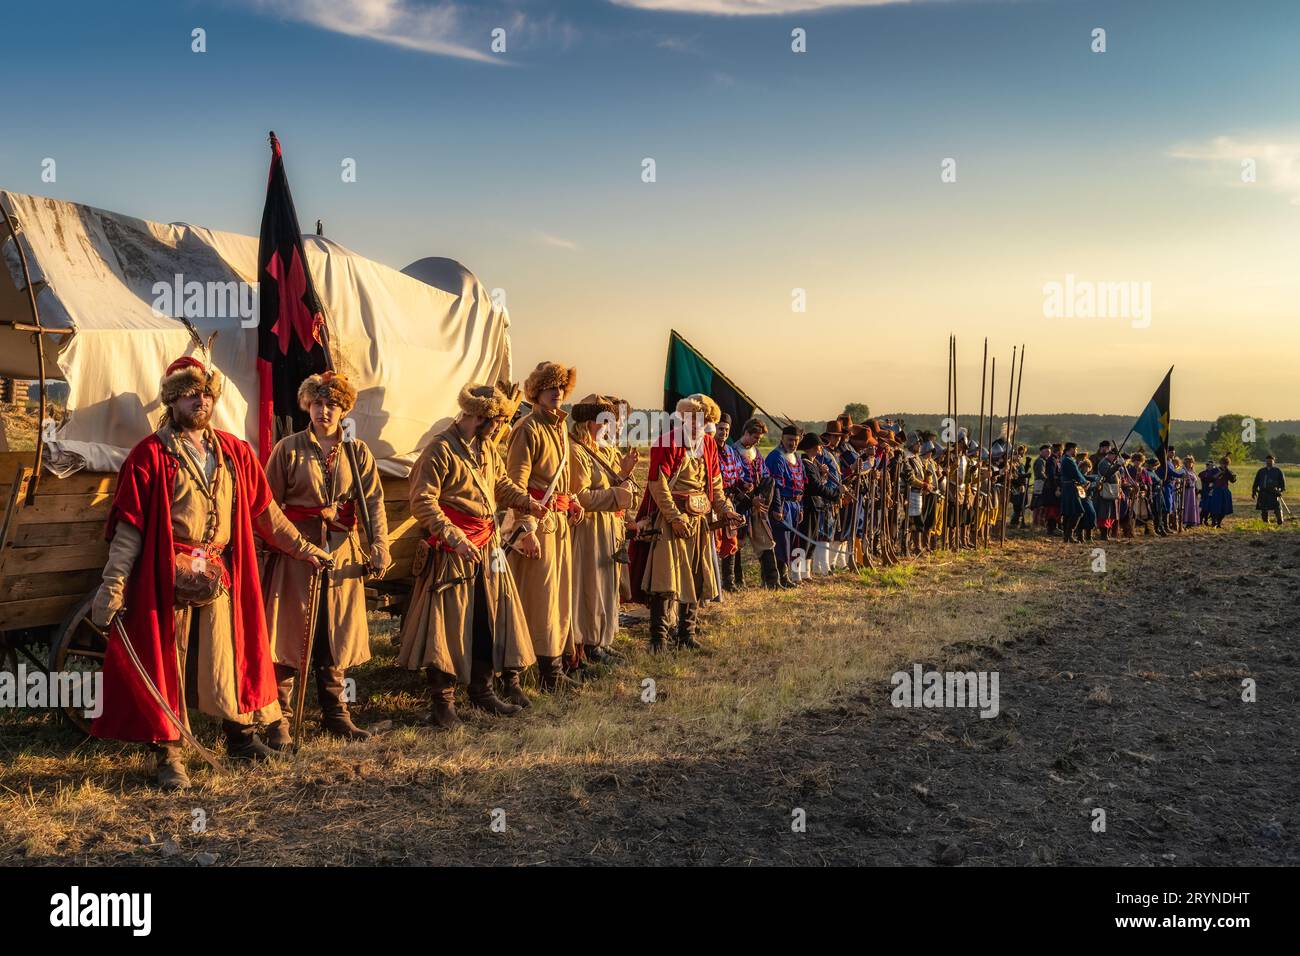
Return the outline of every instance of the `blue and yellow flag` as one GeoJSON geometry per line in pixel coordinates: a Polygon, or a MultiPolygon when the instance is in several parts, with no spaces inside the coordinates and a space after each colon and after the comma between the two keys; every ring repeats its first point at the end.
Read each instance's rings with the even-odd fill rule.
{"type": "Polygon", "coordinates": [[[1168,447],[1170,430],[1170,401],[1172,366],[1132,428],[1131,434],[1136,433],[1154,453],[1163,458],[1168,447]]]}

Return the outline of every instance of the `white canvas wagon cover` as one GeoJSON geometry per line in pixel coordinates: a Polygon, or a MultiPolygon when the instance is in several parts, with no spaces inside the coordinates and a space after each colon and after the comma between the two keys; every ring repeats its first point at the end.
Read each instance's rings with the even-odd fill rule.
{"type": "MultiPolygon", "coordinates": [[[[129,448],[150,432],[159,415],[158,383],[165,366],[180,355],[199,353],[194,334],[183,320],[159,312],[160,283],[183,290],[205,289],[203,312],[186,318],[203,340],[217,331],[211,359],[228,381],[214,412],[214,426],[255,441],[257,321],[238,314],[239,293],[256,302],[257,238],[179,223],[161,224],[66,201],[0,191],[0,205],[18,220],[43,326],[75,330],[70,336],[46,336],[46,375],[67,380],[69,417],[51,446],[56,462],[81,461],[93,471],[116,471],[129,448]]],[[[326,308],[335,362],[360,391],[352,416],[358,436],[368,443],[386,472],[404,474],[420,449],[455,413],[457,392],[466,381],[492,382],[511,377],[509,317],[467,269],[450,259],[422,259],[402,271],[371,261],[326,238],[304,235],[307,263],[326,308]]],[[[16,242],[6,231],[1,249],[5,268],[0,271],[0,376],[35,379],[39,372],[31,334],[11,327],[32,322],[16,242]]]]}

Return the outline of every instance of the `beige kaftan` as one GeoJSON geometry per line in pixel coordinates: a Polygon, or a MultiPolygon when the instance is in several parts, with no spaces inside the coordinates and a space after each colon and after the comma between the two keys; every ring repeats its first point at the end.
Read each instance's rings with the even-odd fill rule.
{"type": "MultiPolygon", "coordinates": [[[[647,492],[652,495],[657,509],[652,526],[660,531],[652,540],[641,587],[648,593],[675,595],[678,601],[690,604],[711,600],[720,593],[713,562],[715,538],[708,526],[708,515],[696,516],[684,514],[673,494],[708,493],[708,469],[702,456],[685,455],[677,472],[672,476],[661,475],[649,484],[647,492]],[[689,526],[685,537],[679,537],[672,528],[672,521],[683,517],[689,526]]],[[[713,479],[713,511],[720,518],[730,515],[720,475],[713,479]]]]}
{"type": "MultiPolygon", "coordinates": [[[[523,602],[524,611],[536,656],[553,658],[572,655],[575,649],[572,621],[573,589],[571,529],[567,514],[551,511],[541,522],[530,517],[523,519],[527,527],[535,530],[540,547],[540,558],[528,558],[515,548],[507,557],[523,602]]],[[[574,488],[571,477],[573,457],[568,448],[568,437],[565,424],[568,414],[535,406],[532,412],[515,425],[509,439],[505,466],[508,476],[518,487],[544,492],[558,472],[563,471],[555,487],[555,494],[572,495],[574,488]]]]}
{"type": "MultiPolygon", "coordinates": [[[[282,507],[318,507],[326,503],[327,495],[336,507],[351,500],[358,514],[364,506],[375,531],[373,546],[384,568],[391,564],[388,554],[387,528],[380,477],[368,447],[360,439],[352,442],[361,479],[356,481],[344,448],[338,445],[331,477],[325,472],[323,448],[311,427],[283,438],[273,449],[265,470],[275,500],[282,507]]],[[[327,546],[322,543],[323,520],[313,517],[293,522],[306,539],[328,549],[335,562],[329,574],[328,607],[321,606],[320,613],[326,616],[333,667],[346,669],[366,662],[371,657],[365,599],[365,571],[370,557],[360,538],[361,517],[349,531],[330,529],[327,546]]],[[[267,625],[275,663],[299,669],[312,577],[316,570],[309,564],[280,555],[271,555],[263,571],[262,582],[267,625]]]]}
{"type": "Polygon", "coordinates": [[[614,485],[619,468],[617,451],[609,446],[599,447],[591,438],[584,423],[577,423],[571,436],[572,480],[579,501],[586,513],[583,521],[571,529],[572,543],[574,592],[572,624],[576,643],[601,647],[611,646],[618,627],[620,571],[623,566],[612,559],[625,537],[625,524],[620,514],[631,506],[632,492],[626,484],[614,485]],[[597,458],[608,467],[595,463],[597,458]]]}
{"type": "MultiPolygon", "coordinates": [[[[437,547],[431,551],[427,565],[415,580],[411,605],[404,619],[398,663],[410,669],[433,667],[468,683],[471,675],[474,625],[474,576],[481,573],[488,607],[495,613],[492,621],[494,669],[523,669],[536,662],[520,600],[509,565],[496,550],[500,543],[498,535],[482,549],[482,558],[477,563],[437,547]],[[441,582],[456,582],[436,593],[431,592],[431,581],[435,589],[441,582]]],[[[466,539],[443,510],[447,506],[478,518],[492,518],[500,506],[527,508],[530,496],[506,477],[500,454],[493,443],[483,447],[477,438],[465,443],[454,423],[425,447],[410,475],[410,505],[423,531],[454,547],[466,539]]]]}

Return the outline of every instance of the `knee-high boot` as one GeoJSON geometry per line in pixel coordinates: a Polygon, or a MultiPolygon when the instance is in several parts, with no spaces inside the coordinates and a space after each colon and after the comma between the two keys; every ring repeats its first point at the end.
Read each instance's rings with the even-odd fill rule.
{"type": "Polygon", "coordinates": [[[275,664],[274,669],[277,680],[277,694],[282,714],[281,720],[267,727],[266,745],[279,752],[289,751],[293,746],[292,731],[294,679],[297,671],[285,665],[275,664]]]}
{"type": "Polygon", "coordinates": [[[461,724],[454,705],[456,680],[454,676],[429,666],[426,670],[426,676],[431,689],[432,709],[429,716],[429,722],[442,731],[452,729],[461,724]]]}
{"type": "Polygon", "coordinates": [[[761,552],[759,557],[761,582],[763,589],[776,590],[780,588],[780,583],[776,557],[773,548],[761,552]]]}
{"type": "Polygon", "coordinates": [[[496,695],[493,688],[493,665],[488,661],[475,659],[471,664],[471,677],[468,696],[471,706],[489,713],[504,716],[514,715],[523,710],[520,706],[500,700],[496,695]]]}
{"type": "Polygon", "coordinates": [[[701,647],[694,637],[698,616],[698,604],[679,602],[678,607],[678,620],[675,643],[677,647],[695,651],[701,647]]]}
{"type": "Polygon", "coordinates": [[[649,650],[653,655],[662,652],[664,648],[668,629],[668,607],[672,596],[665,594],[651,594],[649,598],[650,621],[649,630],[649,650]]]}
{"type": "Polygon", "coordinates": [[[369,732],[357,727],[353,724],[345,697],[344,668],[326,667],[316,667],[315,673],[318,696],[322,711],[322,728],[331,735],[349,740],[365,740],[372,736],[369,732]]]}

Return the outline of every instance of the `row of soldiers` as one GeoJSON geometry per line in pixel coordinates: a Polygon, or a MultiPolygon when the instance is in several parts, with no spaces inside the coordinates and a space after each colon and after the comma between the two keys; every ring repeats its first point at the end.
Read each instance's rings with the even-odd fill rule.
{"type": "MultiPolygon", "coordinates": [[[[649,650],[696,649],[700,606],[746,585],[744,553],[756,555],[763,587],[793,589],[809,574],[897,561],[936,548],[986,545],[1007,506],[1021,522],[1034,469],[999,438],[986,452],[962,430],[946,445],[927,432],[908,435],[900,423],[839,417],[817,435],[786,425],[775,448],[761,455],[767,423],[750,418],[732,439],[730,421],[706,394],[682,398],[666,431],[650,444],[644,488],[636,483],[640,452],[617,447],[627,402],[595,393],[572,402],[577,370],[544,361],[519,386],[469,383],[458,393],[458,415],[422,449],[409,475],[408,504],[420,530],[410,598],[398,640],[400,666],[424,672],[432,702],[430,724],[454,728],[458,686],[472,707],[506,717],[528,707],[527,674],[545,694],[577,686],[587,664],[612,659],[621,605],[636,601],[649,607],[649,650]]],[[[131,450],[121,469],[107,527],[109,555],[90,619],[109,636],[103,667],[103,710],[91,728],[96,736],[147,743],[156,754],[158,785],[176,790],[190,785],[181,740],[193,741],[188,714],[192,708],[221,720],[229,760],[269,760],[297,745],[308,671],[316,685],[322,731],[352,741],[370,736],[350,718],[347,671],[371,658],[364,585],[392,567],[382,485],[371,450],[342,427],[358,396],[345,376],[328,372],[304,380],[297,398],[310,423],[276,443],[264,467],[245,441],[210,426],[222,375],[189,355],[168,366],[159,386],[164,413],[157,429],[131,450]]],[[[1061,488],[1074,475],[1064,463],[1056,466],[1061,488]]]]}
{"type": "MultiPolygon", "coordinates": [[[[1127,452],[1107,439],[1090,455],[1075,443],[1043,444],[1031,464],[1024,456],[1024,448],[1018,450],[1019,465],[1014,466],[1021,476],[1032,476],[1031,507],[1035,522],[1052,535],[1059,533],[1065,541],[1090,542],[1095,530],[1103,541],[1115,537],[1132,538],[1139,527],[1144,535],[1163,536],[1202,524],[1217,527],[1234,511],[1231,485],[1238,480],[1226,455],[1200,470],[1192,453],[1181,457],[1174,446],[1150,456],[1141,451],[1127,452]]],[[[1251,494],[1266,523],[1271,512],[1281,524],[1285,480],[1272,455],[1268,455],[1252,483],[1251,494]]]]}
{"type": "Polygon", "coordinates": [[[1004,480],[1005,441],[997,439],[983,452],[962,428],[946,446],[932,433],[917,431],[909,435],[902,423],[877,419],[856,424],[847,413],[826,424],[824,432],[804,432],[792,423],[783,427],[776,447],[763,457],[755,452],[768,428],[758,417],[744,423],[737,438],[729,443],[730,423],[724,416],[717,433],[725,491],[746,520],[735,540],[719,536],[723,589],[744,588],[743,541],[759,559],[761,585],[773,589],[795,588],[807,576],[843,568],[886,564],[941,548],[975,547],[986,544],[1004,509],[1014,508],[1018,517],[1024,505],[1024,483],[1004,480]]]}
{"type": "MultiPolygon", "coordinates": [[[[168,366],[160,382],[161,421],[124,459],[106,528],[110,552],[89,619],[109,637],[103,664],[103,711],[91,726],[97,737],[144,742],[156,753],[157,783],[168,790],[190,786],[181,740],[192,741],[191,708],[221,720],[229,760],[261,762],[293,749],[307,671],[314,675],[324,732],[353,741],[370,735],[350,719],[346,671],[370,659],[364,584],[392,567],[380,476],[371,451],[341,427],[358,396],[345,376],[328,372],[304,380],[297,397],[311,424],[276,443],[264,467],[246,442],[210,424],[223,384],[220,372],[187,355],[168,366]]],[[[636,598],[650,605],[653,650],[663,650],[670,628],[677,646],[692,648],[699,604],[717,597],[715,534],[733,532],[742,522],[723,491],[716,443],[704,432],[717,424],[717,406],[704,395],[691,396],[679,410],[680,425],[654,444],[635,517],[637,451],[621,452],[608,438],[624,402],[593,393],[562,410],[576,383],[576,370],[545,361],[519,387],[470,383],[459,392],[459,415],[422,450],[409,477],[409,502],[421,531],[413,590],[400,635],[399,663],[425,672],[433,700],[430,722],[441,729],[456,725],[455,688],[466,684],[471,706],[509,716],[530,704],[520,678],[534,666],[543,693],[574,686],[574,670],[610,656],[621,600],[636,598]],[[512,424],[524,397],[531,410],[512,424]]]]}

